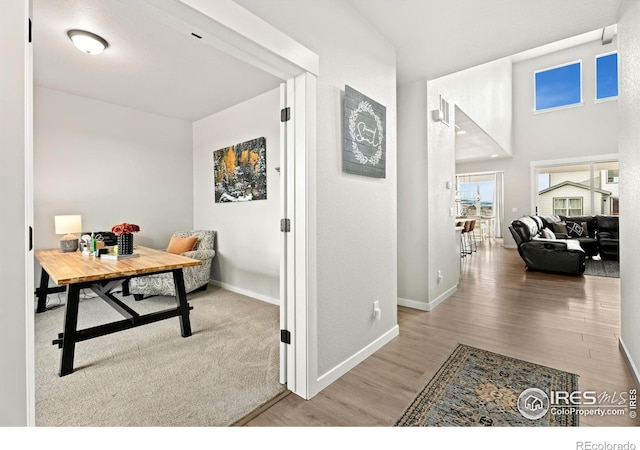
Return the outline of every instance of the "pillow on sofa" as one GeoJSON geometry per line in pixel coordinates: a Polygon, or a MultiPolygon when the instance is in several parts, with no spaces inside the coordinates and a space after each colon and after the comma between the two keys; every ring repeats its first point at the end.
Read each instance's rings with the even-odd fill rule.
{"type": "Polygon", "coordinates": [[[575,238],[586,237],[588,236],[587,228],[587,224],[584,222],[581,223],[567,220],[566,223],[567,230],[569,237],[575,238]]]}
{"type": "Polygon", "coordinates": [[[196,236],[183,238],[182,237],[172,236],[169,244],[166,250],[168,253],[181,254],[193,250],[193,249],[198,239],[196,236]]]}
{"type": "Polygon", "coordinates": [[[557,223],[562,221],[559,216],[551,215],[553,216],[546,216],[542,217],[543,222],[546,227],[552,228],[552,224],[557,223]]]}
{"type": "Polygon", "coordinates": [[[554,233],[548,228],[544,228],[542,231],[542,237],[546,239],[556,239],[556,237],[554,233]]]}
{"type": "Polygon", "coordinates": [[[551,224],[553,229],[553,232],[557,234],[560,233],[564,234],[568,234],[567,224],[564,222],[556,222],[551,224]]]}

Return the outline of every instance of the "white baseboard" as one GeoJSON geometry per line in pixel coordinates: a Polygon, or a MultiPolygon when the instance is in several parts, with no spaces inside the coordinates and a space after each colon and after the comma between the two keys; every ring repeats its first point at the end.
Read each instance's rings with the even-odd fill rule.
{"type": "Polygon", "coordinates": [[[272,304],[279,305],[280,303],[279,299],[270,297],[248,290],[241,288],[222,282],[215,280],[210,280],[209,284],[222,288],[229,291],[249,297],[272,304]]]}
{"type": "Polygon", "coordinates": [[[373,342],[343,362],[318,378],[316,386],[317,390],[316,392],[320,392],[332,383],[355,367],[389,342],[394,338],[399,335],[399,326],[397,325],[391,329],[373,342]]]}
{"type": "Polygon", "coordinates": [[[398,298],[398,305],[420,310],[427,311],[431,311],[437,306],[457,291],[457,284],[446,291],[442,294],[436,298],[428,302],[424,302],[402,298],[398,298]]]}
{"type": "Polygon", "coordinates": [[[640,373],[634,363],[621,337],[619,339],[619,347],[625,359],[627,365],[631,372],[632,377],[636,386],[636,388],[640,389],[640,373]]]}
{"type": "Polygon", "coordinates": [[[398,298],[397,302],[399,306],[402,306],[414,309],[416,309],[424,311],[430,311],[429,306],[427,302],[423,302],[409,299],[402,298],[398,298]]]}

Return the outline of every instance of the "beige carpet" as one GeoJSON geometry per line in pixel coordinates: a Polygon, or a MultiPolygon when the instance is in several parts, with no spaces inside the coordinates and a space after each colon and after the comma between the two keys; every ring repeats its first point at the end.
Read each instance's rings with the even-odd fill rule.
{"type": "MultiPolygon", "coordinates": [[[[279,308],[275,306],[211,286],[207,291],[188,295],[188,300],[193,309],[190,314],[193,336],[181,338],[178,317],[78,343],[76,347],[74,373],[64,377],[57,376],[61,350],[50,343],[63,328],[64,306],[54,308],[35,316],[36,426],[229,426],[287,390],[279,381],[279,308]]],[[[78,329],[122,318],[98,298],[86,298],[80,302],[78,329]]],[[[167,297],[153,297],[136,303],[131,296],[124,298],[139,313],[163,309],[175,305],[175,299],[167,297]]],[[[55,303],[55,296],[50,296],[50,303],[55,303]]]]}

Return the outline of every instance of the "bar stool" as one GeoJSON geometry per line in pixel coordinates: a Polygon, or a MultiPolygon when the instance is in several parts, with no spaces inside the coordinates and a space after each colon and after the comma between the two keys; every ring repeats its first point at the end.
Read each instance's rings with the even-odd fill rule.
{"type": "Polygon", "coordinates": [[[463,223],[463,229],[461,232],[461,243],[460,247],[461,251],[461,257],[465,257],[467,255],[472,253],[469,244],[469,232],[471,225],[472,221],[468,220],[463,223]]]}
{"type": "Polygon", "coordinates": [[[469,229],[467,234],[469,241],[469,246],[470,252],[476,252],[477,250],[476,238],[475,233],[475,228],[476,220],[471,220],[470,223],[469,229]]]}

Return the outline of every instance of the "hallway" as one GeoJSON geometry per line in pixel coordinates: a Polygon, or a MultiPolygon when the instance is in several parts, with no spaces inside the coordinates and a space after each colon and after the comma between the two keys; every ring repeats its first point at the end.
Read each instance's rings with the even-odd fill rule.
{"type": "MultiPolygon", "coordinates": [[[[635,387],[617,343],[620,327],[620,279],[586,276],[577,277],[528,272],[515,249],[504,249],[499,238],[478,242],[478,252],[463,259],[461,280],[457,292],[432,311],[428,312],[402,307],[398,308],[400,335],[372,356],[308,402],[292,394],[250,421],[246,426],[391,426],[418,392],[431,378],[459,342],[509,356],[579,374],[579,389],[611,393],[625,391],[635,387]]],[[[605,417],[589,416],[580,418],[580,426],[638,426],[640,421],[626,416],[605,417]]]]}

